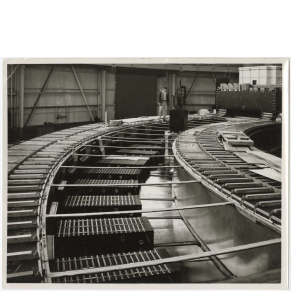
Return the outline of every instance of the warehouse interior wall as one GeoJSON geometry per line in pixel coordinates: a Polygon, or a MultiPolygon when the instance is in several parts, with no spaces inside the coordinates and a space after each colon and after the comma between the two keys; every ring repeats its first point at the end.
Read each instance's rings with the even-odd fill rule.
{"type": "MultiPolygon", "coordinates": [[[[43,125],[45,123],[51,123],[56,124],[69,123],[88,122],[92,119],[73,73],[70,65],[57,65],[52,73],[51,77],[48,82],[46,87],[27,126],[43,125]]],[[[24,76],[24,123],[25,125],[33,109],[36,101],[45,83],[52,68],[52,65],[26,65],[24,76]]],[[[97,119],[100,115],[100,90],[98,86],[100,75],[97,69],[78,66],[74,66],[80,84],[93,117],[97,119]]],[[[8,107],[13,116],[13,127],[19,127],[19,100],[20,90],[19,85],[20,73],[19,67],[14,66],[12,88],[13,101],[11,101],[11,83],[8,81],[8,107]]]]}
{"type": "Polygon", "coordinates": [[[65,128],[88,123],[104,120],[104,114],[102,114],[102,101],[105,100],[106,104],[105,109],[108,113],[108,118],[115,119],[115,74],[111,72],[107,72],[97,66],[91,65],[72,65],[67,65],[56,65],[53,69],[53,65],[8,65],[7,71],[8,129],[11,131],[9,137],[20,135],[20,138],[30,138],[65,128]]]}
{"type": "MultiPolygon", "coordinates": [[[[48,78],[52,69],[53,65],[16,65],[8,65],[7,93],[8,103],[8,128],[12,130],[34,128],[37,132],[33,135],[40,135],[64,128],[99,121],[104,121],[106,111],[108,120],[137,116],[151,116],[159,114],[158,96],[161,87],[168,86],[171,104],[175,104],[172,95],[176,95],[176,91],[179,86],[179,80],[189,90],[198,72],[185,72],[129,68],[101,67],[97,65],[73,65],[78,82],[72,70],[72,65],[56,65],[48,81],[48,78]],[[43,89],[43,93],[34,111],[35,103],[43,89]],[[21,106],[23,106],[23,116],[21,116],[21,106]],[[47,85],[44,89],[47,80],[47,85]]],[[[200,72],[187,100],[185,108],[192,114],[200,109],[212,109],[215,105],[215,99],[216,79],[225,77],[229,78],[230,83],[238,83],[239,79],[238,73],[218,72],[200,72]]]]}
{"type": "MultiPolygon", "coordinates": [[[[90,121],[90,116],[86,105],[74,76],[72,70],[69,66],[63,67],[57,66],[54,71],[45,91],[37,106],[38,107],[31,119],[30,125],[37,125],[42,124],[45,122],[57,123],[85,122],[90,121]]],[[[50,68],[40,67],[34,68],[36,67],[28,68],[26,68],[25,76],[24,121],[25,123],[31,111],[49,72],[50,68]]],[[[99,91],[97,87],[97,81],[98,77],[97,70],[79,68],[75,68],[77,74],[88,104],[93,116],[94,117],[98,115],[98,97],[99,91]]]]}
{"type": "MultiPolygon", "coordinates": [[[[201,109],[213,109],[215,106],[215,101],[216,79],[227,77],[230,83],[238,83],[239,77],[238,73],[218,73],[202,72],[196,71],[198,72],[184,72],[186,73],[181,72],[174,74],[170,72],[164,76],[158,78],[157,83],[157,101],[159,92],[162,87],[167,86],[169,91],[169,95],[171,100],[171,104],[175,104],[172,95],[176,95],[177,90],[180,86],[179,80],[181,80],[182,86],[186,86],[186,91],[188,93],[195,78],[197,78],[186,101],[185,109],[186,109],[191,113],[197,112],[201,109]]],[[[159,105],[156,111],[158,115],[159,109],[159,105]]],[[[157,103],[158,106],[158,100],[157,103]]]]}

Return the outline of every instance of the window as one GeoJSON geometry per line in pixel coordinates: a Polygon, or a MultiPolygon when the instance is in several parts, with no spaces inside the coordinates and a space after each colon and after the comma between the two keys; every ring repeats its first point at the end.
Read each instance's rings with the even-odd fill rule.
{"type": "Polygon", "coordinates": [[[252,85],[257,85],[257,80],[253,80],[252,83],[252,85]]]}

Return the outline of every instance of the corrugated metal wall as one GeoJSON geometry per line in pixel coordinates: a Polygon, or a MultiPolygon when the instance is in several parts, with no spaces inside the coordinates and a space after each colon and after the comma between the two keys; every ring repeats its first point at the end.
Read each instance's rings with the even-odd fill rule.
{"type": "MultiPolygon", "coordinates": [[[[58,124],[88,122],[92,121],[85,102],[77,82],[70,65],[56,65],[45,90],[37,105],[36,109],[27,126],[33,126],[42,125],[46,123],[58,124]]],[[[81,86],[92,114],[94,118],[101,118],[101,71],[93,66],[78,65],[74,67],[81,86]]],[[[26,65],[24,71],[24,124],[25,124],[43,87],[52,68],[52,65],[26,65]]],[[[14,116],[9,118],[9,125],[15,127],[19,127],[19,122],[20,74],[19,66],[15,65],[13,69],[13,77],[8,79],[7,83],[8,95],[8,111],[10,116],[11,110],[14,116]],[[12,91],[13,100],[11,103],[11,83],[12,79],[12,91]]],[[[115,118],[115,73],[107,73],[106,75],[106,109],[108,112],[108,116],[111,120],[115,118]]],[[[11,76],[11,67],[8,65],[8,76],[11,76]]]]}
{"type": "MultiPolygon", "coordinates": [[[[69,66],[65,67],[56,66],[46,89],[38,104],[35,112],[30,121],[29,125],[39,125],[45,122],[58,123],[85,122],[90,120],[90,116],[86,105],[74,76],[72,70],[69,66]]],[[[25,67],[25,92],[24,105],[25,109],[24,114],[24,121],[25,123],[45,82],[51,68],[49,67],[33,67],[25,67]]],[[[79,68],[75,68],[79,80],[85,95],[93,116],[97,116],[98,108],[98,92],[97,83],[98,75],[97,70],[79,68]]]]}
{"type": "MultiPolygon", "coordinates": [[[[37,108],[28,125],[31,126],[43,125],[44,123],[61,124],[71,123],[90,122],[91,118],[73,73],[70,65],[57,65],[52,75],[44,94],[38,103],[37,108]]],[[[215,88],[216,90],[215,78],[229,77],[231,83],[238,82],[238,74],[200,72],[196,81],[187,100],[186,108],[190,111],[197,111],[202,108],[211,109],[215,104],[215,88]]],[[[93,117],[102,119],[101,109],[102,75],[101,69],[94,66],[78,65],[74,67],[92,113],[93,117]]],[[[25,65],[24,93],[24,125],[32,110],[36,100],[50,72],[52,65],[25,65]]],[[[105,100],[108,119],[116,119],[115,103],[116,87],[116,72],[110,67],[105,75],[105,100]]],[[[8,110],[11,111],[10,85],[12,80],[13,111],[12,117],[8,117],[14,128],[19,126],[19,90],[19,68],[14,71],[17,65],[15,65],[13,71],[13,77],[7,81],[8,93],[8,110]]],[[[158,94],[160,89],[164,86],[168,86],[171,97],[172,93],[172,81],[173,77],[172,72],[162,72],[163,77],[157,77],[157,105],[155,111],[157,115],[159,110],[158,101],[158,94]]],[[[179,78],[183,84],[189,90],[197,72],[189,73],[176,73],[175,78],[175,88],[179,88],[179,78]]],[[[8,68],[8,76],[11,74],[10,65],[8,68]]]]}
{"type": "MultiPolygon", "coordinates": [[[[198,76],[187,99],[185,108],[191,112],[195,111],[199,111],[201,109],[212,109],[215,105],[215,101],[216,79],[221,78],[225,76],[230,78],[230,83],[238,82],[238,73],[230,73],[232,74],[224,73],[215,73],[213,74],[209,72],[199,72],[198,76]]],[[[180,87],[179,80],[181,80],[182,86],[186,86],[188,92],[198,72],[191,73],[180,73],[175,76],[175,86],[176,90],[180,87]]],[[[170,95],[172,94],[171,89],[172,75],[169,75],[168,81],[167,83],[166,78],[158,78],[158,93],[162,86],[168,85],[170,95]]]]}

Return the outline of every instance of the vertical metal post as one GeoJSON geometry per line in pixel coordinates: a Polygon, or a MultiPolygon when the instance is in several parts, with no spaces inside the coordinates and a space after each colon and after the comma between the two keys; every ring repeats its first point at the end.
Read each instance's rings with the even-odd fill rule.
{"type": "Polygon", "coordinates": [[[105,121],[106,102],[106,71],[102,71],[101,76],[101,87],[102,93],[101,91],[101,96],[102,102],[101,100],[102,110],[102,120],[105,121]]]}
{"type": "Polygon", "coordinates": [[[74,166],[78,166],[78,164],[79,156],[77,155],[73,155],[73,164],[74,166]]]}
{"type": "Polygon", "coordinates": [[[170,133],[169,129],[168,131],[165,131],[165,148],[166,148],[164,153],[165,159],[167,159],[169,154],[168,146],[169,146],[168,138],[170,134],[170,133]]]}
{"type": "Polygon", "coordinates": [[[55,122],[56,128],[57,130],[58,118],[58,107],[56,107],[55,112],[55,122]]]}
{"type": "Polygon", "coordinates": [[[14,99],[14,113],[15,127],[19,126],[18,125],[18,108],[17,110],[18,106],[18,96],[17,79],[18,67],[16,64],[14,75],[14,88],[15,92],[14,99]]]}
{"type": "MultiPolygon", "coordinates": [[[[171,90],[171,95],[175,95],[176,85],[176,77],[175,79],[176,75],[174,74],[172,74],[171,90]]],[[[174,104],[174,101],[172,97],[171,98],[171,105],[173,108],[174,104]]]]}
{"type": "Polygon", "coordinates": [[[13,127],[13,116],[14,112],[13,107],[13,84],[12,80],[13,76],[13,67],[14,66],[10,65],[10,114],[11,112],[10,117],[10,124],[12,129],[13,127]]]}
{"type": "Polygon", "coordinates": [[[86,97],[83,91],[82,87],[80,83],[77,75],[73,65],[71,67],[76,80],[82,95],[85,103],[87,107],[88,111],[93,122],[94,122],[94,119],[89,106],[87,102],[86,97]]]}
{"type": "Polygon", "coordinates": [[[99,143],[99,148],[101,152],[101,153],[104,157],[105,153],[105,150],[102,138],[100,137],[97,138],[99,143]]]}
{"type": "Polygon", "coordinates": [[[99,109],[100,108],[99,103],[99,90],[100,86],[99,85],[99,80],[98,75],[99,73],[97,69],[97,76],[96,74],[97,80],[96,79],[97,83],[97,98],[96,100],[97,104],[96,113],[95,113],[98,118],[100,118],[99,109]]]}
{"type": "Polygon", "coordinates": [[[107,127],[108,123],[107,111],[105,111],[105,116],[104,118],[105,124],[107,127]]]}
{"type": "Polygon", "coordinates": [[[101,86],[100,77],[99,79],[100,75],[99,77],[100,74],[98,70],[97,73],[97,91],[98,89],[97,94],[97,115],[100,121],[101,119],[101,94],[100,96],[101,89],[100,91],[101,86]]]}
{"type": "Polygon", "coordinates": [[[25,67],[24,65],[20,65],[20,85],[19,92],[20,90],[19,99],[19,124],[20,128],[23,128],[24,126],[24,89],[25,71],[25,67]]]}
{"type": "MultiPolygon", "coordinates": [[[[169,94],[169,75],[167,71],[165,73],[165,87],[167,87],[167,91],[169,94]]],[[[169,106],[167,106],[166,109],[166,115],[170,114],[169,113],[169,106]]]]}

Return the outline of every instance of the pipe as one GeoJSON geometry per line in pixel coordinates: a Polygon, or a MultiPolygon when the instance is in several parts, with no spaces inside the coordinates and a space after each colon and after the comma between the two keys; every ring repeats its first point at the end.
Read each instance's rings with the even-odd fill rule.
{"type": "MultiPolygon", "coordinates": [[[[166,154],[164,155],[145,155],[147,154],[141,155],[131,155],[130,153],[127,155],[118,155],[112,154],[114,155],[109,155],[101,154],[103,155],[86,154],[72,153],[72,155],[78,156],[82,156],[99,157],[108,157],[117,158],[121,158],[123,157],[127,159],[128,158],[158,158],[165,157],[163,158],[172,157],[176,157],[173,155],[166,154]]],[[[104,146],[100,146],[100,149],[103,154],[102,147],[104,146]]]]}
{"type": "MultiPolygon", "coordinates": [[[[199,183],[201,182],[196,180],[193,180],[189,181],[169,182],[145,183],[132,183],[126,184],[128,183],[123,183],[109,184],[111,183],[105,184],[61,184],[63,183],[55,184],[51,184],[52,187],[97,187],[101,188],[102,187],[126,187],[145,186],[164,186],[175,185],[188,184],[199,183]]],[[[15,187],[13,186],[9,187],[8,188],[8,189],[12,187],[15,187]]],[[[233,204],[232,201],[231,204],[233,204]]]]}
{"type": "Polygon", "coordinates": [[[133,132],[125,131],[120,131],[120,133],[124,133],[134,135],[139,135],[151,136],[153,135],[158,136],[162,136],[165,134],[163,133],[156,134],[144,133],[133,132]]]}
{"type": "MultiPolygon", "coordinates": [[[[124,149],[128,149],[128,147],[116,146],[105,146],[103,145],[104,148],[109,148],[124,149]]],[[[151,149],[159,150],[168,149],[172,149],[172,147],[163,147],[157,146],[156,148],[153,144],[153,147],[151,149]]],[[[144,149],[148,150],[149,148],[150,147],[142,146],[138,146],[134,147],[130,147],[130,149],[144,149]]],[[[91,145],[82,145],[85,147],[90,147],[99,148],[99,146],[91,145]]]]}
{"type": "MultiPolygon", "coordinates": [[[[133,214],[151,213],[160,212],[168,212],[180,210],[183,210],[198,209],[216,207],[233,205],[233,202],[224,202],[220,203],[206,204],[197,205],[183,206],[179,206],[171,208],[145,209],[147,210],[131,210],[121,211],[101,212],[79,213],[54,214],[50,214],[46,216],[47,218],[54,217],[82,217],[101,216],[112,215],[133,214]]],[[[200,244],[200,240],[195,240],[198,241],[200,244]]]]}
{"type": "MultiPolygon", "coordinates": [[[[157,169],[174,168],[182,168],[182,166],[178,166],[174,165],[172,166],[134,166],[129,168],[132,169],[157,169]]],[[[81,166],[60,166],[60,168],[72,168],[89,169],[103,169],[106,167],[99,167],[81,166]]],[[[110,169],[128,169],[128,166],[123,166],[125,167],[120,166],[112,167],[110,165],[110,169]]]]}
{"type": "MultiPolygon", "coordinates": [[[[134,144],[139,143],[143,143],[147,145],[145,146],[149,146],[153,145],[157,150],[157,146],[161,146],[164,141],[165,143],[165,139],[157,140],[149,140],[149,141],[141,139],[121,139],[117,139],[103,138],[102,140],[109,142],[111,142],[113,144],[117,142],[129,143],[134,144]]],[[[171,142],[172,142],[172,140],[168,140],[171,142]]],[[[150,151],[150,148],[149,149],[150,151]]]]}
{"type": "Polygon", "coordinates": [[[117,142],[133,142],[138,143],[136,142],[141,142],[146,143],[144,142],[153,143],[151,142],[157,143],[161,143],[166,140],[164,139],[154,139],[148,140],[150,139],[134,138],[121,137],[115,136],[107,136],[101,139],[106,140],[108,140],[117,142]]]}

